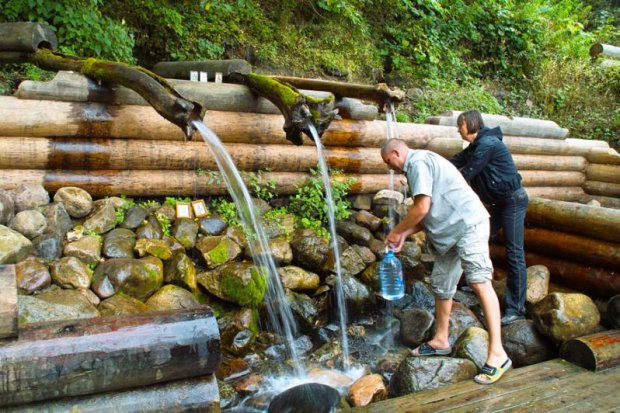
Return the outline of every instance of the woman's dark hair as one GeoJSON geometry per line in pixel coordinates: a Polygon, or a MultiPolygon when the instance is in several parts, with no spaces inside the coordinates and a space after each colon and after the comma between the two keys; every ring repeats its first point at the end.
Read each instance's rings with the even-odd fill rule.
{"type": "Polygon", "coordinates": [[[463,112],[458,116],[457,121],[457,127],[464,123],[466,124],[468,133],[478,133],[484,126],[484,124],[481,113],[476,110],[468,110],[470,111],[463,112]]]}

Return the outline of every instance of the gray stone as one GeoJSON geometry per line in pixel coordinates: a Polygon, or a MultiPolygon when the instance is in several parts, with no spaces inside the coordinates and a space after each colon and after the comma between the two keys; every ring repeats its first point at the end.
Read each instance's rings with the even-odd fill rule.
{"type": "Polygon", "coordinates": [[[35,296],[19,296],[18,304],[19,308],[19,322],[20,326],[31,323],[78,319],[98,317],[100,315],[97,309],[79,292],[75,290],[65,290],[56,288],[42,293],[35,296]]]}
{"type": "Polygon", "coordinates": [[[113,229],[116,225],[116,219],[115,210],[111,203],[107,202],[103,203],[95,204],[92,212],[84,222],[83,227],[85,231],[93,231],[99,234],[103,234],[113,229]]]}
{"type": "Polygon", "coordinates": [[[520,367],[540,363],[555,357],[557,352],[556,352],[554,343],[545,336],[537,331],[533,321],[529,320],[520,320],[502,327],[502,342],[505,350],[512,361],[515,367],[520,367]]]}
{"type": "Polygon", "coordinates": [[[56,232],[47,232],[32,240],[32,244],[34,247],[37,256],[45,260],[50,261],[60,258],[62,255],[63,239],[60,233],[56,232]]]}
{"type": "Polygon", "coordinates": [[[63,251],[65,256],[69,256],[78,258],[86,264],[93,264],[98,263],[101,259],[102,242],[100,237],[92,236],[85,236],[76,241],[66,244],[63,251]]]}
{"type": "Polygon", "coordinates": [[[58,190],[54,196],[54,202],[61,202],[63,203],[68,214],[74,218],[82,218],[86,216],[91,212],[93,205],[93,201],[91,195],[86,191],[77,187],[63,187],[58,190]]]}
{"type": "Polygon", "coordinates": [[[400,333],[402,343],[412,347],[416,347],[428,339],[431,332],[431,328],[434,322],[434,316],[426,310],[418,308],[404,310],[399,316],[401,324],[400,333]]]}
{"type": "Polygon", "coordinates": [[[472,379],[477,372],[475,364],[471,360],[443,357],[412,357],[405,358],[400,365],[390,381],[389,389],[392,396],[401,396],[424,390],[436,388],[450,384],[472,379]]]}
{"type": "Polygon", "coordinates": [[[134,247],[136,243],[136,235],[132,230],[121,228],[116,228],[104,235],[103,248],[103,255],[109,258],[134,258],[134,247]]]}
{"type": "Polygon", "coordinates": [[[19,212],[32,209],[49,204],[50,200],[49,195],[42,185],[38,184],[21,184],[13,193],[13,199],[15,208],[15,212],[19,212]]]}
{"type": "Polygon", "coordinates": [[[192,219],[186,218],[181,218],[176,220],[174,225],[172,229],[172,236],[177,239],[177,241],[187,249],[192,249],[195,245],[199,227],[192,219]]]}
{"type": "Polygon", "coordinates": [[[124,221],[119,225],[120,228],[131,229],[135,229],[139,227],[147,217],[148,213],[143,207],[139,206],[134,206],[125,211],[124,221]]]}
{"type": "Polygon", "coordinates": [[[227,229],[227,225],[225,221],[218,217],[204,217],[199,219],[199,230],[201,234],[208,236],[213,236],[220,235],[227,229]]]}
{"type": "Polygon", "coordinates": [[[35,253],[32,242],[21,234],[5,226],[0,225],[0,264],[13,264],[18,262],[35,253]]]}
{"type": "Polygon", "coordinates": [[[482,328],[478,327],[468,327],[460,336],[453,347],[453,353],[455,357],[457,357],[471,360],[480,370],[483,367],[487,359],[489,343],[488,332],[482,328]]]}
{"type": "Polygon", "coordinates": [[[26,237],[31,240],[40,235],[44,232],[47,226],[47,221],[43,214],[36,210],[26,210],[18,213],[11,220],[9,226],[26,237]]]}
{"type": "Polygon", "coordinates": [[[4,192],[4,191],[0,190],[0,225],[7,225],[13,217],[15,212],[14,202],[10,194],[4,192]]]}

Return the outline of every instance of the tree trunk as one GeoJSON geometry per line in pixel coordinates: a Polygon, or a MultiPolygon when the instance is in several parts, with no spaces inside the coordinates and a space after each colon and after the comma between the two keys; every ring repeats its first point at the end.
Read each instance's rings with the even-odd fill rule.
{"type": "Polygon", "coordinates": [[[19,340],[0,342],[0,363],[3,367],[0,373],[0,406],[19,404],[70,396],[76,396],[125,389],[213,373],[217,368],[220,361],[220,344],[218,326],[210,308],[202,307],[196,309],[113,317],[68,321],[31,325],[21,330],[19,340]]]}
{"type": "Polygon", "coordinates": [[[139,93],[160,115],[181,128],[186,137],[191,137],[193,129],[192,121],[200,119],[204,116],[205,110],[197,103],[188,101],[181,96],[162,78],[140,67],[125,64],[94,59],[84,59],[55,54],[47,49],[41,49],[33,53],[0,52],[0,63],[31,63],[47,70],[66,70],[77,71],[98,81],[125,86],[139,93]]]}
{"type": "MultiPolygon", "coordinates": [[[[499,115],[491,115],[483,114],[483,119],[486,126],[491,128],[500,127],[502,131],[505,135],[534,137],[554,139],[565,139],[568,134],[568,129],[560,128],[555,122],[543,120],[527,118],[511,118],[499,115]]],[[[425,123],[439,125],[451,126],[456,127],[459,112],[455,111],[450,111],[448,115],[435,116],[427,118],[425,123]]]]}
{"type": "MultiPolygon", "coordinates": [[[[22,183],[39,184],[52,193],[64,186],[77,186],[89,192],[93,197],[116,196],[124,195],[131,196],[214,196],[227,194],[227,188],[217,171],[204,171],[199,174],[193,171],[129,170],[97,170],[93,171],[73,170],[3,170],[0,176],[0,188],[15,189],[22,183]]],[[[374,193],[389,187],[389,176],[385,174],[349,174],[333,178],[342,181],[353,177],[356,181],[349,190],[349,194],[374,193]]],[[[260,179],[273,180],[277,192],[281,195],[295,194],[297,186],[312,178],[309,173],[283,172],[262,174],[260,179]]],[[[400,190],[401,186],[399,175],[395,179],[395,190],[400,190]]],[[[242,175],[246,182],[254,174],[248,173],[242,175]]]]}
{"type": "Polygon", "coordinates": [[[56,50],[58,44],[56,35],[47,24],[28,22],[14,22],[10,23],[0,23],[0,51],[7,51],[33,53],[40,49],[45,49],[56,50]]]}
{"type": "Polygon", "coordinates": [[[215,77],[215,73],[222,73],[223,78],[228,78],[232,73],[247,74],[252,73],[252,67],[246,60],[240,59],[231,59],[227,60],[184,61],[159,62],[153,66],[153,72],[165,78],[169,78],[190,80],[190,71],[207,72],[209,81],[214,81],[215,77]]]}
{"type": "MultiPolygon", "coordinates": [[[[543,265],[547,267],[550,272],[552,282],[566,286],[587,294],[592,294],[603,297],[609,297],[620,293],[620,278],[615,271],[604,268],[585,265],[570,261],[526,251],[526,262],[528,266],[537,265],[543,265]]],[[[490,244],[491,258],[505,268],[505,250],[503,246],[494,244],[490,244]]]]}
{"type": "Polygon", "coordinates": [[[611,183],[620,184],[620,165],[616,165],[600,164],[590,163],[586,168],[586,179],[589,181],[594,181],[607,182],[611,183]]]}
{"type": "Polygon", "coordinates": [[[605,240],[613,242],[620,243],[620,211],[614,209],[597,207],[567,202],[550,200],[531,197],[526,218],[527,222],[536,226],[584,235],[596,239],[605,240]]]}
{"type": "Polygon", "coordinates": [[[586,193],[590,194],[616,198],[620,198],[620,183],[599,182],[595,181],[588,180],[584,183],[583,187],[586,193]]]}
{"type": "MultiPolygon", "coordinates": [[[[97,102],[120,105],[148,105],[147,101],[134,91],[125,87],[100,85],[95,81],[75,72],[60,71],[53,79],[47,82],[26,80],[20,83],[15,96],[21,99],[48,100],[76,102],[97,102]]],[[[187,99],[198,103],[207,110],[272,114],[280,114],[279,109],[268,100],[251,92],[249,88],[245,85],[196,82],[172,79],[167,79],[177,92],[187,99]]],[[[367,105],[356,99],[345,98],[335,102],[335,106],[339,111],[339,115],[344,118],[363,120],[373,120],[377,117],[378,111],[376,105],[367,105]]],[[[318,92],[301,90],[302,93],[315,97],[334,96],[326,92],[318,92]]]]}
{"type": "Polygon", "coordinates": [[[560,357],[584,368],[594,371],[610,368],[620,365],[620,330],[609,330],[582,337],[570,339],[563,344],[560,350],[560,357]]]}
{"type": "Polygon", "coordinates": [[[140,413],[182,412],[220,413],[219,393],[216,378],[212,374],[210,375],[145,386],[127,390],[95,394],[84,396],[66,398],[58,400],[51,400],[12,407],[4,408],[3,413],[45,412],[50,413],[80,412],[85,413],[131,412],[140,413]]]}
{"type": "Polygon", "coordinates": [[[0,338],[13,337],[17,336],[18,318],[17,293],[16,278],[14,265],[0,265],[0,338]]]}
{"type": "Polygon", "coordinates": [[[600,266],[608,268],[612,270],[620,269],[620,244],[590,238],[582,236],[540,228],[525,228],[525,248],[529,251],[546,255],[579,262],[586,265],[600,266]]]}

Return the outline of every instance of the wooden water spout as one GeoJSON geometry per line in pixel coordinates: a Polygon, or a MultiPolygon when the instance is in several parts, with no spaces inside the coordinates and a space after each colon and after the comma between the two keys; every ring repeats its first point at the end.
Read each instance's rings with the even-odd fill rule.
{"type": "Polygon", "coordinates": [[[148,101],[159,114],[182,129],[186,137],[190,138],[194,129],[191,121],[202,119],[205,111],[201,105],[183,98],[166,80],[143,68],[127,64],[90,58],[86,59],[58,54],[44,46],[55,44],[55,37],[46,40],[45,36],[51,37],[48,32],[40,30],[38,25],[24,25],[21,32],[11,32],[11,23],[6,26],[4,22],[0,27],[0,34],[4,33],[7,38],[0,43],[0,64],[29,63],[34,64],[44,69],[53,71],[64,70],[79,72],[100,82],[125,86],[135,91],[148,101]],[[33,33],[28,38],[37,38],[37,47],[28,48],[23,46],[19,39],[27,35],[23,32],[29,30],[33,33]]]}

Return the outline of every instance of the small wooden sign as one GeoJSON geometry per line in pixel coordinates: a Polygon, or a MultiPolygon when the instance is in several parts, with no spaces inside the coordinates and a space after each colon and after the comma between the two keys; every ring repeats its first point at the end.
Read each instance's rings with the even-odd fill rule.
{"type": "Polygon", "coordinates": [[[190,203],[186,202],[177,202],[176,205],[176,215],[177,219],[182,218],[192,218],[192,208],[190,203]]]}
{"type": "Polygon", "coordinates": [[[200,199],[201,200],[196,200],[191,202],[192,207],[194,214],[195,218],[201,218],[207,216],[209,213],[205,204],[204,200],[200,199]]]}

